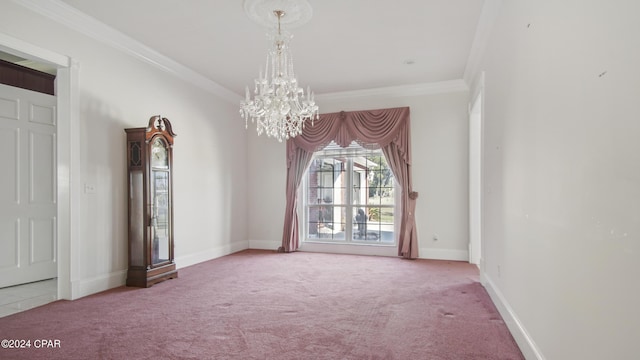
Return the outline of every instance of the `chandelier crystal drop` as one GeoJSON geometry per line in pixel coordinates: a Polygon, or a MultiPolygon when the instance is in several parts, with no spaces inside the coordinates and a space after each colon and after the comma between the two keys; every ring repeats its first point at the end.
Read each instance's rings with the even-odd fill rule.
{"type": "Polygon", "coordinates": [[[240,114],[245,120],[245,127],[248,128],[248,119],[256,123],[258,136],[264,133],[269,137],[275,137],[280,143],[284,139],[289,139],[301,134],[307,120],[311,120],[312,125],[319,117],[319,110],[314,100],[314,95],[308,87],[306,92],[299,86],[293,70],[293,60],[289,48],[289,43],[292,37],[290,33],[281,31],[280,22],[285,13],[281,10],[275,10],[274,14],[278,20],[277,31],[268,35],[273,44],[268,53],[264,70],[259,70],[259,78],[255,79],[254,96],[252,100],[248,85],[245,90],[245,98],[240,105],[240,114]]]}

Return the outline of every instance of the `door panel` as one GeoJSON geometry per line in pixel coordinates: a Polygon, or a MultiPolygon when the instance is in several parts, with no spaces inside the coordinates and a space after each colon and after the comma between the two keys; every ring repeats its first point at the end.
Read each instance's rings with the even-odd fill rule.
{"type": "Polygon", "coordinates": [[[3,207],[9,204],[18,204],[20,200],[19,183],[19,172],[20,168],[18,159],[19,155],[19,129],[14,129],[0,128],[0,162],[3,166],[5,171],[0,171],[0,203],[3,207]]]}
{"type": "Polygon", "coordinates": [[[0,272],[7,269],[14,269],[18,267],[19,263],[20,235],[20,220],[16,218],[10,218],[6,219],[0,219],[0,234],[2,241],[2,252],[0,252],[0,272]]]}
{"type": "MultiPolygon", "coordinates": [[[[19,112],[20,106],[19,99],[7,97],[3,96],[3,93],[0,93],[0,116],[6,119],[10,119],[19,120],[19,112]]],[[[4,89],[8,86],[2,85],[4,89]]]]}
{"type": "Polygon", "coordinates": [[[49,134],[31,131],[29,142],[29,162],[30,202],[33,204],[55,204],[55,199],[56,189],[53,175],[55,174],[55,134],[49,134]]]}
{"type": "Polygon", "coordinates": [[[41,124],[55,126],[55,106],[46,106],[30,103],[30,122],[39,123],[41,124]]]}
{"type": "Polygon", "coordinates": [[[0,177],[0,287],[4,287],[29,282],[57,277],[56,248],[56,196],[57,192],[56,175],[56,101],[54,96],[34,92],[0,84],[0,159],[4,165],[0,177]]]}
{"type": "Polygon", "coordinates": [[[48,219],[31,219],[30,228],[30,250],[31,248],[30,264],[36,264],[50,262],[55,262],[55,244],[56,246],[55,237],[55,218],[50,218],[48,219]]]}

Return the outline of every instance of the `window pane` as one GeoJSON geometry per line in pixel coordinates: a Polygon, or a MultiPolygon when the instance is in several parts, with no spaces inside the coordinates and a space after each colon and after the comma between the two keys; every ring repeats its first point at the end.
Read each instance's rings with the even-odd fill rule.
{"type": "Polygon", "coordinates": [[[321,206],[308,206],[308,219],[307,234],[308,238],[313,239],[344,240],[345,238],[345,218],[346,210],[344,207],[336,206],[321,206]]]}
{"type": "Polygon", "coordinates": [[[346,185],[345,170],[346,168],[344,159],[329,157],[319,157],[313,160],[308,171],[308,176],[309,184],[307,197],[309,204],[344,204],[346,197],[345,191],[346,185]]]}
{"type": "Polygon", "coordinates": [[[394,229],[394,207],[361,207],[354,209],[355,217],[354,216],[353,239],[355,241],[378,242],[391,244],[395,242],[394,229]]]}
{"type": "Polygon", "coordinates": [[[394,193],[394,188],[392,187],[380,187],[379,190],[380,198],[379,196],[380,201],[380,205],[393,206],[395,198],[394,193]]]}
{"type": "Polygon", "coordinates": [[[370,237],[368,233],[370,229],[369,228],[369,221],[370,217],[368,214],[368,209],[364,207],[354,208],[355,218],[354,216],[353,239],[356,240],[365,240],[370,237]]]}

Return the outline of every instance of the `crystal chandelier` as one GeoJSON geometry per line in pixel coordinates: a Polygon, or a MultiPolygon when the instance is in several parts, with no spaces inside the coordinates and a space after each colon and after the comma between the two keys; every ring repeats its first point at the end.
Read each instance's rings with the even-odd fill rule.
{"type": "Polygon", "coordinates": [[[248,85],[246,89],[246,96],[240,105],[240,114],[245,120],[245,127],[248,127],[248,121],[249,117],[252,123],[256,122],[258,136],[265,132],[268,137],[275,137],[279,142],[300,135],[305,125],[305,121],[310,119],[312,123],[319,118],[319,110],[314,100],[314,95],[308,87],[305,95],[303,88],[299,86],[294,74],[292,57],[289,48],[289,42],[293,35],[281,30],[280,21],[285,14],[284,10],[274,10],[274,14],[278,20],[277,32],[270,34],[269,40],[273,40],[273,45],[268,52],[264,74],[261,68],[259,78],[255,79],[254,97],[252,100],[248,85]]]}

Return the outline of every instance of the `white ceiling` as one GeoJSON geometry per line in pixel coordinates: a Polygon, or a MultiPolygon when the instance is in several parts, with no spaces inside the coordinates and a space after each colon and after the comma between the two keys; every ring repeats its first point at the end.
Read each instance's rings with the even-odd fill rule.
{"type": "MultiPolygon", "coordinates": [[[[297,78],[303,87],[309,85],[316,94],[438,82],[462,79],[471,51],[484,0],[308,0],[313,9],[313,16],[308,23],[291,30],[294,36],[291,45],[297,78]],[[414,64],[405,64],[409,59],[414,64]]],[[[264,67],[268,44],[265,35],[266,29],[250,20],[243,11],[243,0],[113,0],[106,1],[63,0],[67,4],[197,72],[240,96],[246,85],[252,85],[260,67],[264,67]]]]}

